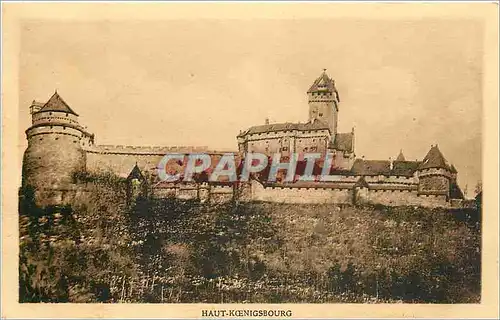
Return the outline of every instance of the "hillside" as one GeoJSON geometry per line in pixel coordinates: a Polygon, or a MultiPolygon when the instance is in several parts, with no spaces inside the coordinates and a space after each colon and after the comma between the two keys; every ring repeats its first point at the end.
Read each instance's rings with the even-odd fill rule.
{"type": "Polygon", "coordinates": [[[245,302],[260,303],[299,302],[456,302],[467,303],[480,301],[480,230],[467,214],[476,214],[471,212],[405,207],[396,208],[319,205],[297,205],[258,203],[246,203],[216,206],[170,199],[162,200],[143,199],[127,207],[122,181],[110,176],[98,178],[88,198],[67,208],[40,209],[33,206],[29,190],[22,190],[20,202],[20,301],[91,302],[245,302]]]}

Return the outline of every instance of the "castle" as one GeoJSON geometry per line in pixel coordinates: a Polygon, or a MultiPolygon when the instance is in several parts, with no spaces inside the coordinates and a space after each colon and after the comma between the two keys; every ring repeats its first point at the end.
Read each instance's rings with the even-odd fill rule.
{"type": "MultiPolygon", "coordinates": [[[[201,147],[156,147],[96,145],[95,136],[79,123],[77,114],[61,97],[56,91],[46,103],[34,101],[30,107],[32,124],[26,131],[28,146],[23,157],[23,187],[33,187],[37,204],[44,206],[67,204],[86,191],[75,179],[75,172],[97,173],[108,171],[127,179],[129,194],[132,198],[142,193],[158,198],[173,197],[215,202],[240,201],[260,201],[304,203],[361,204],[380,204],[392,206],[461,207],[464,197],[457,183],[457,170],[447,162],[437,145],[433,145],[422,161],[407,161],[402,152],[393,160],[368,160],[356,158],[354,129],[346,133],[338,133],[337,128],[340,99],[334,82],[324,70],[307,91],[309,108],[308,122],[302,123],[266,123],[240,132],[237,137],[239,156],[252,152],[267,154],[281,153],[284,159],[292,153],[333,153],[333,159],[329,181],[320,181],[267,182],[255,177],[246,183],[235,183],[222,179],[213,183],[202,180],[194,182],[171,182],[159,181],[156,171],[158,164],[166,153],[182,153],[203,152],[215,159],[220,159],[224,152],[201,147]]],[[[170,164],[172,168],[184,166],[182,162],[170,164]]]]}

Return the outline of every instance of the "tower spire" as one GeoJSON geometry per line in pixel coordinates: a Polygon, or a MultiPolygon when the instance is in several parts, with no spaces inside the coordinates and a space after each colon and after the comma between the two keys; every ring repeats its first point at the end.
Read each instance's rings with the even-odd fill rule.
{"type": "Polygon", "coordinates": [[[397,155],[396,161],[405,161],[405,158],[402,150],[401,148],[398,157],[397,155]]]}

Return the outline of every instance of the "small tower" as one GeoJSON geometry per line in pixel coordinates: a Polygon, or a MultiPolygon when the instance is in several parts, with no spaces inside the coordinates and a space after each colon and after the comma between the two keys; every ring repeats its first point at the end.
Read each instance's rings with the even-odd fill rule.
{"type": "Polygon", "coordinates": [[[335,86],[334,80],[329,77],[324,69],[322,74],[317,78],[307,92],[308,96],[309,112],[309,122],[313,122],[319,120],[329,125],[332,137],[337,133],[337,124],[338,112],[339,96],[335,86]]]}
{"type": "Polygon", "coordinates": [[[402,151],[402,149],[400,149],[400,152],[396,159],[396,161],[404,161],[406,160],[402,151]]]}
{"type": "Polygon", "coordinates": [[[127,197],[129,204],[135,203],[138,198],[146,196],[146,192],[147,188],[146,180],[144,176],[136,163],[127,178],[127,197]]]}
{"type": "Polygon", "coordinates": [[[450,182],[452,178],[452,174],[446,160],[436,144],[435,146],[431,146],[431,148],[419,166],[417,170],[419,181],[418,190],[419,194],[436,195],[444,195],[448,198],[450,194],[450,182]]]}

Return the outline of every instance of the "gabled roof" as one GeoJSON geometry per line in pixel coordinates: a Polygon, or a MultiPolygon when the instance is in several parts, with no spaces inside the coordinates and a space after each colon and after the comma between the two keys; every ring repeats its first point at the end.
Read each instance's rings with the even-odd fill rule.
{"type": "Polygon", "coordinates": [[[354,134],[352,132],[350,133],[337,133],[335,136],[334,142],[332,146],[335,150],[345,151],[350,152],[354,152],[353,147],[354,134]]]}
{"type": "Polygon", "coordinates": [[[61,112],[70,113],[75,115],[78,116],[78,114],[72,110],[69,106],[59,95],[56,91],[52,96],[43,106],[38,112],[43,112],[50,111],[61,112]]]}
{"type": "Polygon", "coordinates": [[[145,179],[140,170],[137,164],[133,167],[133,168],[128,177],[127,176],[127,180],[137,179],[141,181],[145,180],[145,179]]]}
{"type": "Polygon", "coordinates": [[[270,132],[277,131],[287,131],[296,130],[301,131],[324,130],[330,130],[328,124],[320,120],[316,120],[312,122],[302,123],[277,123],[254,126],[251,127],[247,130],[239,134],[238,136],[244,136],[248,134],[257,134],[270,132]]]}
{"type": "Polygon", "coordinates": [[[367,176],[374,175],[391,175],[390,161],[382,160],[370,160],[356,159],[353,164],[351,171],[354,175],[369,175],[367,176]]]}
{"type": "Polygon", "coordinates": [[[313,83],[307,92],[309,93],[314,92],[325,92],[336,93],[338,100],[338,93],[335,87],[335,83],[333,79],[331,79],[326,73],[326,69],[313,83]]]}
{"type": "Polygon", "coordinates": [[[427,154],[424,158],[421,164],[418,169],[420,170],[424,169],[437,168],[445,169],[449,170],[449,168],[444,157],[439,149],[437,145],[436,145],[431,147],[431,148],[427,154]]]}
{"type": "Polygon", "coordinates": [[[396,161],[404,161],[406,160],[403,154],[402,150],[400,150],[400,152],[396,159],[396,161]]]}
{"type": "Polygon", "coordinates": [[[411,177],[417,169],[421,163],[420,161],[401,161],[397,160],[393,162],[393,167],[392,172],[391,170],[392,175],[398,176],[402,176],[411,177]]]}

